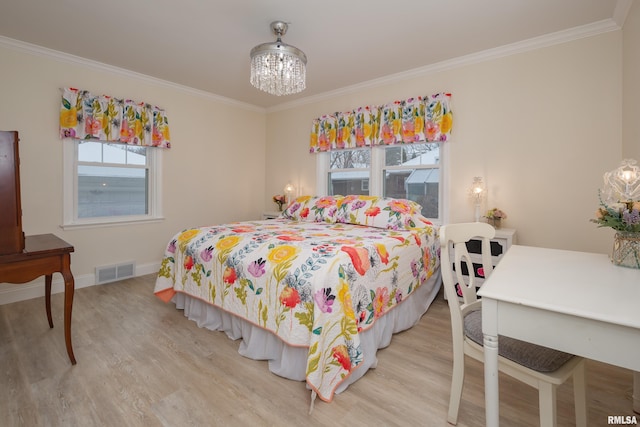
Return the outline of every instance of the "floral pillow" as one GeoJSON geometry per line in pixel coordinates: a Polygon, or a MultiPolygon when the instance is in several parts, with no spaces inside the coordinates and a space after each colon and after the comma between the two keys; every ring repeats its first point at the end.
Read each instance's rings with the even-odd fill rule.
{"type": "Polygon", "coordinates": [[[336,216],[338,203],[342,198],[342,196],[326,196],[322,197],[304,196],[300,196],[292,201],[284,211],[282,215],[286,218],[298,221],[325,222],[332,223],[336,222],[336,216]]]}
{"type": "Polygon", "coordinates": [[[399,230],[404,229],[409,229],[432,224],[428,220],[421,215],[421,206],[415,202],[409,200],[359,195],[344,196],[345,197],[338,201],[338,208],[336,216],[336,222],[368,226],[385,229],[399,230]]]}

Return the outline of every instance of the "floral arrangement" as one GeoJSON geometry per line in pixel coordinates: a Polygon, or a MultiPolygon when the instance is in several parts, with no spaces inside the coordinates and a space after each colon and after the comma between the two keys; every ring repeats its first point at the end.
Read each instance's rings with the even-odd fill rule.
{"type": "Polygon", "coordinates": [[[492,220],[502,220],[507,219],[507,215],[505,212],[498,208],[495,208],[488,210],[485,216],[485,218],[492,220]]]}
{"type": "Polygon", "coordinates": [[[636,165],[637,161],[633,159],[623,159],[618,168],[603,175],[604,187],[597,192],[600,206],[595,213],[595,218],[590,220],[600,227],[608,227],[616,230],[611,258],[612,264],[620,266],[640,269],[640,168],[636,165]]]}
{"type": "Polygon", "coordinates": [[[283,195],[274,195],[273,198],[273,200],[278,206],[279,211],[281,211],[283,206],[286,202],[286,197],[283,195]]]}
{"type": "Polygon", "coordinates": [[[608,204],[599,197],[600,201],[600,206],[595,214],[596,218],[590,221],[596,223],[601,227],[609,227],[617,231],[623,232],[640,233],[640,201],[632,201],[620,202],[608,204]]]}

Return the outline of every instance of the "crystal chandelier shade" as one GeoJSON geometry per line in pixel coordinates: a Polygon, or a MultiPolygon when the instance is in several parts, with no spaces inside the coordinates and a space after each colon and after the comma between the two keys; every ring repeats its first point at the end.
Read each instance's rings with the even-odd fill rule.
{"type": "Polygon", "coordinates": [[[288,95],[298,93],[306,88],[306,67],[307,59],[305,54],[297,48],[286,44],[281,41],[281,37],[286,33],[288,25],[280,21],[271,22],[271,30],[277,37],[276,42],[264,43],[253,48],[250,53],[251,61],[251,84],[258,89],[277,96],[288,95]]]}

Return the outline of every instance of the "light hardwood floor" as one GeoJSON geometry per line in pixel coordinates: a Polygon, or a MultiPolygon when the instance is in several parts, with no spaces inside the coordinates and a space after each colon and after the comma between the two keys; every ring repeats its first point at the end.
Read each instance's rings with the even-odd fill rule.
{"type": "MultiPolygon", "coordinates": [[[[63,331],[63,295],[52,295],[55,328],[48,328],[43,298],[0,306],[0,426],[392,426],[445,426],[451,375],[451,343],[448,307],[441,294],[416,327],[396,335],[389,347],[378,352],[378,366],[328,404],[317,399],[313,412],[309,415],[310,394],[303,383],[281,378],[269,372],[266,362],[246,359],[237,353],[238,344],[224,334],[199,328],[171,304],[165,304],[152,295],[155,276],[149,275],[110,284],[76,290],[73,313],[72,333],[77,366],[71,366],[65,350],[63,331]]],[[[631,415],[632,376],[630,371],[588,360],[587,367],[589,426],[606,426],[608,415],[631,415]]],[[[538,425],[537,391],[501,375],[501,422],[505,427],[538,425]]],[[[467,358],[467,372],[458,426],[484,426],[483,375],[481,364],[467,358]]],[[[575,426],[571,382],[558,389],[558,426],[575,426]]]]}

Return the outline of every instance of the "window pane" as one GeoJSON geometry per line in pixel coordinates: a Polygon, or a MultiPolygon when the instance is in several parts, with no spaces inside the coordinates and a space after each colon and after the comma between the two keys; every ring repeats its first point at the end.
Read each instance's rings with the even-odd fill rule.
{"type": "Polygon", "coordinates": [[[424,165],[439,164],[439,143],[433,143],[431,144],[412,144],[389,147],[385,148],[385,166],[389,166],[412,165],[410,166],[424,165]]]}
{"type": "Polygon", "coordinates": [[[126,164],[126,160],[127,146],[122,144],[109,144],[105,143],[103,146],[103,163],[122,164],[126,164]]]}
{"type": "Polygon", "coordinates": [[[148,215],[147,192],[148,172],[143,168],[126,168],[78,165],[78,218],[106,217],[128,215],[148,215]]]}
{"type": "Polygon", "coordinates": [[[343,171],[339,172],[329,172],[329,195],[369,195],[369,171],[343,171]]]}
{"type": "Polygon", "coordinates": [[[341,169],[364,168],[369,168],[371,161],[371,149],[361,149],[359,150],[342,150],[332,151],[330,154],[330,169],[341,169]]]}
{"type": "Polygon", "coordinates": [[[78,148],[78,160],[81,162],[102,162],[102,142],[84,141],[79,141],[78,148]]]}
{"type": "Polygon", "coordinates": [[[385,171],[384,186],[383,194],[385,197],[402,198],[411,200],[416,202],[422,206],[422,214],[427,217],[432,218],[438,218],[439,190],[439,168],[426,168],[422,169],[391,170],[385,171]]]}
{"type": "Polygon", "coordinates": [[[147,149],[146,147],[132,146],[127,146],[127,159],[126,163],[130,165],[146,165],[147,159],[146,160],[147,149]]]}

